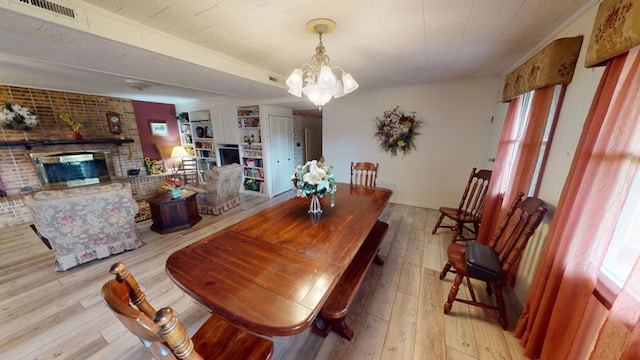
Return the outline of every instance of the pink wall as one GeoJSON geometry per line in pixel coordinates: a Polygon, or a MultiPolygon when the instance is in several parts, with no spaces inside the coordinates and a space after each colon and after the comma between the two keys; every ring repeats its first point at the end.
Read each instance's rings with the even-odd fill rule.
{"type": "Polygon", "coordinates": [[[169,158],[173,147],[180,144],[180,138],[177,120],[170,118],[176,115],[175,105],[140,101],[132,101],[139,133],[143,155],[152,159],[161,160],[162,158],[157,149],[158,148],[162,151],[164,158],[168,162],[167,166],[171,166],[169,158]],[[168,136],[163,136],[151,135],[150,122],[159,123],[166,123],[168,128],[168,136]]]}

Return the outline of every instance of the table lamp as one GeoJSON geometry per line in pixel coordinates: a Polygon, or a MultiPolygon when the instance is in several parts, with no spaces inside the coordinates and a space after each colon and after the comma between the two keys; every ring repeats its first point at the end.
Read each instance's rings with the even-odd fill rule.
{"type": "Polygon", "coordinates": [[[178,168],[182,167],[182,158],[191,156],[186,150],[183,146],[178,145],[178,146],[173,147],[170,157],[173,158],[177,158],[174,162],[174,167],[176,164],[178,168]]]}

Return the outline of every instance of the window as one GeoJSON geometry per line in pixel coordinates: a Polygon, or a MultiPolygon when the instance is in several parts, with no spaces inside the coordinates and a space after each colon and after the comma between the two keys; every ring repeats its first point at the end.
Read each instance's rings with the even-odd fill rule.
{"type": "Polygon", "coordinates": [[[542,140],[539,154],[530,187],[528,192],[528,196],[536,196],[538,192],[541,179],[548,155],[548,151],[559,114],[566,87],[562,85],[555,85],[552,102],[549,111],[542,140]]]}
{"type": "MultiPolygon", "coordinates": [[[[559,114],[564,93],[566,87],[563,85],[555,85],[554,90],[547,118],[544,124],[545,127],[538,156],[528,192],[525,196],[536,196],[537,194],[547,157],[557,118],[559,114]]],[[[513,140],[513,149],[506,173],[505,181],[503,181],[503,187],[502,192],[505,192],[507,187],[511,183],[513,174],[517,166],[516,161],[521,150],[528,123],[530,119],[533,100],[536,91],[534,90],[522,95],[522,102],[520,112],[518,116],[517,124],[514,129],[513,140]]]]}
{"type": "Polygon", "coordinates": [[[505,173],[504,181],[502,183],[501,193],[505,192],[511,179],[516,166],[516,159],[521,147],[522,140],[530,112],[532,99],[535,92],[534,90],[522,95],[522,101],[516,125],[514,128],[512,152],[505,173]]]}
{"type": "MultiPolygon", "coordinates": [[[[615,296],[623,286],[640,254],[640,169],[635,176],[628,195],[615,228],[613,236],[606,253],[605,258],[600,270],[598,290],[604,290],[602,295],[611,303],[614,299],[610,297],[615,296]],[[607,289],[601,289],[600,286],[604,286],[607,289]]],[[[634,293],[634,297],[640,301],[640,294],[634,293]]]]}

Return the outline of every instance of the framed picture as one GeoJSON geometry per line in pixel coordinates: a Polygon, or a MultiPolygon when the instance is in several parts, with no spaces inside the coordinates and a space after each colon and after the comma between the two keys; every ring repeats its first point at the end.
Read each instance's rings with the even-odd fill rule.
{"type": "Polygon", "coordinates": [[[151,121],[149,122],[150,126],[151,134],[155,136],[167,136],[169,135],[168,126],[166,122],[151,121]]]}

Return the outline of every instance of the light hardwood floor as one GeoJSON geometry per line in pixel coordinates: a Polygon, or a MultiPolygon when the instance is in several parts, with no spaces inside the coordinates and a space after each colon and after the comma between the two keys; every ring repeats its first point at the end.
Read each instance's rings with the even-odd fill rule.
{"type": "MultiPolygon", "coordinates": [[[[147,359],[151,357],[136,338],[127,331],[102,302],[99,292],[103,283],[109,279],[108,268],[113,262],[123,261],[138,279],[154,307],[171,306],[176,310],[190,332],[197,328],[207,315],[207,310],[177,288],[167,276],[164,269],[165,260],[172,252],[209,234],[234,223],[293,195],[289,192],[272,199],[243,195],[242,204],[220,216],[206,216],[193,229],[162,235],[149,231],[150,220],[137,224],[145,245],[138,249],[80,266],[64,272],[54,272],[52,266],[53,256],[26,224],[0,230],[0,357],[8,359],[147,359]]],[[[332,333],[325,339],[307,330],[295,336],[275,338],[275,359],[462,359],[525,359],[512,331],[517,315],[509,313],[510,331],[502,331],[494,311],[469,306],[456,302],[450,315],[443,315],[443,306],[453,279],[452,274],[440,282],[438,274],[446,258],[446,246],[451,233],[445,229],[432,236],[430,231],[439,213],[435,210],[389,203],[381,218],[390,225],[380,253],[385,259],[384,266],[372,265],[347,318],[356,335],[351,343],[332,333]]],[[[486,294],[480,285],[478,295],[486,294]]],[[[460,293],[467,293],[463,286],[460,293]]]]}

